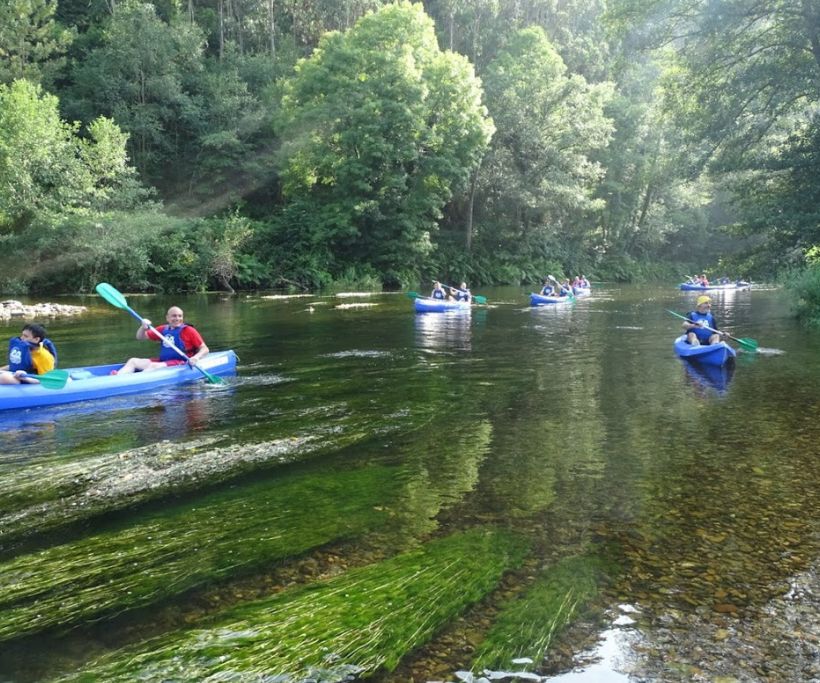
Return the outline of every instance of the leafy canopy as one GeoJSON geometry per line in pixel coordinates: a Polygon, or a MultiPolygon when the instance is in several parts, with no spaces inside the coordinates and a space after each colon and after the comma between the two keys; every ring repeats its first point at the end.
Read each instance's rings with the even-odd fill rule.
{"type": "Polygon", "coordinates": [[[420,5],[400,2],[363,17],[349,33],[327,33],[312,57],[300,61],[285,87],[277,128],[282,140],[281,173],[292,213],[311,216],[309,240],[330,247],[339,267],[357,263],[372,263],[383,273],[394,273],[420,261],[431,249],[430,235],[437,230],[441,211],[455,189],[464,186],[487,145],[494,128],[481,101],[480,85],[465,57],[438,49],[433,24],[420,5]]]}

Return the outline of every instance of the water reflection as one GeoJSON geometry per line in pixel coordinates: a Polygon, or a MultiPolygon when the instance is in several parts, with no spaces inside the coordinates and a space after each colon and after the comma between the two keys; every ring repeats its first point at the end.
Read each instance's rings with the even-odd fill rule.
{"type": "Polygon", "coordinates": [[[728,363],[720,367],[701,363],[691,360],[680,359],[684,370],[684,378],[687,384],[694,387],[698,395],[705,396],[714,393],[722,396],[726,394],[734,376],[735,363],[728,363]]]}
{"type": "Polygon", "coordinates": [[[231,396],[236,392],[232,385],[212,385],[198,383],[141,394],[128,395],[30,410],[13,410],[0,412],[0,428],[6,437],[0,453],[24,453],[27,449],[36,447],[38,453],[66,451],[83,444],[87,447],[90,433],[98,440],[136,438],[140,442],[173,440],[212,428],[216,417],[231,409],[231,396]]]}
{"type": "Polygon", "coordinates": [[[420,348],[432,349],[471,350],[472,326],[471,310],[467,309],[454,311],[426,313],[416,313],[415,318],[415,328],[416,346],[420,348]]]}

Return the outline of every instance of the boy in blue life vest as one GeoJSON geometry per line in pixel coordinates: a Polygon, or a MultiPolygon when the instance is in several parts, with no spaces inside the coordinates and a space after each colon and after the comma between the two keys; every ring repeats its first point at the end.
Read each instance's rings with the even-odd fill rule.
{"type": "Polygon", "coordinates": [[[130,358],[123,367],[111,374],[129,374],[139,371],[144,372],[188,363],[191,367],[196,366],[200,359],[209,353],[209,349],[199,332],[193,326],[184,323],[182,309],[174,306],[168,309],[166,316],[167,324],[157,328],[158,336],[149,329],[152,325],[150,319],[143,319],[136,335],[137,340],[152,340],[162,342],[158,358],[130,358]],[[184,358],[172,348],[175,347],[184,353],[184,358]]]}
{"type": "Polygon", "coordinates": [[[687,318],[694,322],[684,321],[683,326],[687,333],[686,341],[691,345],[709,345],[718,343],[723,339],[721,335],[705,328],[704,325],[714,330],[719,329],[717,321],[711,312],[711,298],[705,295],[698,298],[695,310],[687,314],[687,318]]]}
{"type": "Polygon", "coordinates": [[[8,359],[8,364],[0,368],[0,384],[39,384],[37,379],[21,376],[25,374],[40,375],[55,369],[57,360],[57,354],[55,346],[47,337],[46,329],[41,325],[32,323],[25,325],[19,337],[14,337],[9,340],[8,359]]]}

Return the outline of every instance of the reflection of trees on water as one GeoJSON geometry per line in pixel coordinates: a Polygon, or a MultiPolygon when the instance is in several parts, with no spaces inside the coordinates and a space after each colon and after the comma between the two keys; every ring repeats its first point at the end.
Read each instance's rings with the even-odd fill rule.
{"type": "Polygon", "coordinates": [[[488,453],[493,428],[487,420],[478,421],[462,416],[446,417],[438,419],[421,433],[414,434],[414,440],[398,450],[402,463],[402,495],[395,512],[400,521],[396,529],[390,530],[394,537],[419,538],[435,530],[437,526],[436,516],[443,510],[462,501],[464,496],[477,487],[480,468],[488,453]]]}
{"type": "Polygon", "coordinates": [[[442,350],[469,350],[471,345],[472,313],[468,310],[436,313],[419,313],[415,315],[416,346],[420,348],[442,350]]]}

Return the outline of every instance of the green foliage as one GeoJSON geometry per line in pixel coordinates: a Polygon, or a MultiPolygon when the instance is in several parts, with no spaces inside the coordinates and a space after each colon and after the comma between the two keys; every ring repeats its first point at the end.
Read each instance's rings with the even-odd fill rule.
{"type": "Polygon", "coordinates": [[[91,51],[73,70],[73,82],[65,102],[67,111],[73,116],[87,122],[100,115],[110,116],[130,137],[130,151],[137,167],[145,177],[157,177],[163,164],[167,163],[180,151],[182,143],[189,139],[197,121],[202,115],[203,103],[197,100],[184,85],[189,75],[202,69],[203,36],[199,28],[187,22],[167,24],[158,17],[153,5],[129,0],[117,5],[117,10],[104,30],[102,44],[91,51]]]}
{"type": "Polygon", "coordinates": [[[39,255],[36,261],[21,258],[18,275],[27,281],[32,291],[41,292],[57,291],[90,292],[99,281],[110,281],[128,289],[139,290],[150,286],[152,251],[162,244],[165,233],[177,229],[179,222],[156,211],[132,212],[101,213],[93,216],[67,215],[48,221],[44,220],[31,226],[25,241],[17,241],[16,246],[21,255],[33,251],[39,255]]]}
{"type": "Polygon", "coordinates": [[[437,49],[432,23],[419,6],[403,2],[388,6],[360,20],[347,34],[328,33],[312,57],[299,63],[295,76],[286,83],[277,128],[284,141],[281,168],[286,197],[311,216],[312,231],[334,256],[330,268],[368,262],[383,273],[398,273],[417,266],[432,250],[432,241],[442,209],[455,188],[465,185],[485,146],[492,130],[480,100],[480,89],[469,65],[463,57],[437,49]]]}
{"type": "Polygon", "coordinates": [[[0,231],[22,233],[36,220],[49,221],[49,217],[75,213],[87,215],[91,212],[115,208],[129,208],[144,203],[148,195],[137,183],[133,169],[128,166],[125,149],[126,137],[110,120],[101,118],[91,122],[87,139],[80,138],[77,124],[68,124],[60,119],[57,98],[44,93],[41,88],[21,79],[10,86],[0,85],[0,231]]]}
{"type": "Polygon", "coordinates": [[[800,321],[808,327],[820,327],[820,254],[816,248],[808,254],[809,262],[804,268],[796,268],[786,271],[788,275],[785,280],[785,286],[792,299],[791,309],[800,321]]]}
{"type": "Polygon", "coordinates": [[[71,43],[76,32],[53,21],[57,4],[56,0],[4,0],[0,5],[0,84],[10,85],[14,80],[25,79],[35,83],[50,82],[62,64],[62,55],[71,43]]]}
{"type": "Polygon", "coordinates": [[[604,169],[590,159],[593,152],[607,145],[612,131],[612,122],[605,116],[604,107],[613,92],[611,84],[590,85],[580,76],[568,74],[564,63],[541,29],[532,28],[518,32],[493,61],[483,79],[489,108],[498,130],[479,174],[479,194],[489,198],[478,210],[476,241],[480,244],[514,242],[526,258],[541,250],[541,256],[553,259],[555,250],[568,247],[575,240],[574,233],[581,230],[586,215],[601,208],[591,194],[604,169]]]}

